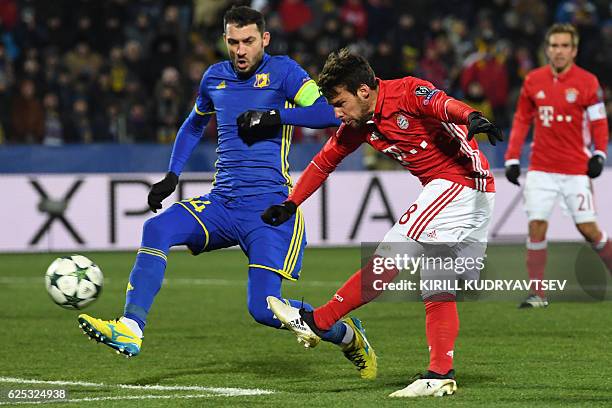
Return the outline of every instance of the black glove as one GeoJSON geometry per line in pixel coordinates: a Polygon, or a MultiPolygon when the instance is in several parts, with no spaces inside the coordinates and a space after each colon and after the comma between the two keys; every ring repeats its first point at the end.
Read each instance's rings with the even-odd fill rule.
{"type": "Polygon", "coordinates": [[[241,138],[249,145],[251,145],[256,142],[273,136],[275,132],[265,128],[280,126],[281,124],[281,118],[278,110],[262,111],[250,110],[242,113],[237,119],[238,130],[241,138]]]}
{"type": "Polygon", "coordinates": [[[518,186],[520,186],[520,182],[518,180],[519,177],[521,172],[519,164],[513,164],[505,167],[505,173],[507,180],[514,184],[518,186]]]}
{"type": "Polygon", "coordinates": [[[502,141],[504,140],[502,132],[496,125],[492,123],[487,119],[479,112],[476,111],[469,114],[468,119],[469,122],[467,140],[470,141],[477,134],[482,133],[486,133],[491,144],[495,146],[497,141],[502,141]]]}
{"type": "Polygon", "coordinates": [[[264,223],[274,226],[278,226],[289,220],[297,211],[297,205],[291,201],[286,201],[282,204],[278,205],[273,205],[269,207],[262,213],[261,218],[264,223]]]}
{"type": "Polygon", "coordinates": [[[150,210],[156,214],[157,210],[162,208],[161,202],[170,195],[174,192],[178,183],[178,176],[172,172],[168,172],[164,179],[154,184],[151,188],[147,199],[150,210]]]}
{"type": "Polygon", "coordinates": [[[588,177],[592,178],[596,178],[602,173],[605,161],[604,157],[599,154],[595,154],[589,159],[588,164],[588,168],[587,173],[588,177]]]}

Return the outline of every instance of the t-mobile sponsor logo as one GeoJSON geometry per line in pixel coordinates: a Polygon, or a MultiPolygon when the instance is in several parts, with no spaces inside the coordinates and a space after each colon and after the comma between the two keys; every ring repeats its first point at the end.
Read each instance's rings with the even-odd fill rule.
{"type": "Polygon", "coordinates": [[[551,127],[551,121],[552,123],[554,117],[553,112],[553,106],[540,106],[538,110],[539,112],[539,117],[542,122],[543,127],[551,127]]]}

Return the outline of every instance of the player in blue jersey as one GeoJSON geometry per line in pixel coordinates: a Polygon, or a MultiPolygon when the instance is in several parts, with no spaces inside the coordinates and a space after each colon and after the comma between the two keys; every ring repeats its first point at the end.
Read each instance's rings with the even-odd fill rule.
{"type": "MultiPolygon", "coordinates": [[[[289,173],[288,154],[294,125],[323,128],[338,125],[332,109],[321,95],[317,85],[295,61],[285,56],[271,56],[263,52],[270,40],[262,14],[248,7],[234,7],[224,15],[224,38],[230,59],[210,66],[203,76],[194,108],[179,130],[173,148],[167,176],[152,186],[147,202],[154,213],[162,207],[161,202],[175,191],[181,173],[192,151],[199,141],[211,115],[216,114],[218,130],[218,157],[213,187],[209,194],[176,203],[144,224],[141,244],[129,280],[123,317],[113,320],[102,320],[81,313],[78,318],[80,326],[87,335],[129,357],[139,354],[148,313],[163,280],[170,246],[186,245],[194,254],[239,245],[248,259],[248,310],[257,322],[275,328],[281,328],[282,324],[267,307],[266,297],[274,296],[294,306],[312,309],[310,305],[280,296],[282,279],[298,280],[306,241],[303,214],[298,210],[292,220],[279,227],[269,226],[261,220],[260,213],[272,204],[286,200],[292,182],[289,173]]],[[[376,374],[376,357],[358,320],[350,318],[336,324],[323,339],[339,345],[347,358],[357,366],[362,378],[374,378],[376,374]]]]}

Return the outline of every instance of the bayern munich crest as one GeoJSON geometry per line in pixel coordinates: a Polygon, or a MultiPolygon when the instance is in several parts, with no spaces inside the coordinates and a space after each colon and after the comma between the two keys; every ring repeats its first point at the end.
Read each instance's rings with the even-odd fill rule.
{"type": "Polygon", "coordinates": [[[576,102],[578,94],[578,92],[577,90],[573,88],[568,88],[570,89],[566,89],[565,94],[566,101],[569,103],[573,103],[576,102]]]}
{"type": "Polygon", "coordinates": [[[404,115],[400,114],[397,117],[397,124],[399,128],[404,130],[408,128],[409,127],[409,123],[407,118],[404,115]]]}

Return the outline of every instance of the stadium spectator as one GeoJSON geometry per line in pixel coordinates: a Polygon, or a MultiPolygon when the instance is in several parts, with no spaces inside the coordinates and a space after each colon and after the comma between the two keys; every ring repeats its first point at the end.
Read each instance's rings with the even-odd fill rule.
{"type": "Polygon", "coordinates": [[[44,127],[43,144],[53,146],[58,146],[64,144],[64,125],[63,125],[59,108],[59,97],[54,93],[48,93],[43,97],[44,116],[45,114],[44,123],[44,127]]]}
{"type": "Polygon", "coordinates": [[[108,70],[110,78],[110,89],[115,95],[120,96],[125,90],[128,73],[128,68],[123,60],[123,51],[121,47],[117,46],[113,46],[110,51],[110,58],[108,70]]]}
{"type": "Polygon", "coordinates": [[[12,130],[6,137],[7,141],[14,143],[41,143],[44,132],[44,112],[43,107],[36,95],[36,87],[34,82],[30,79],[25,79],[20,82],[18,94],[13,98],[11,104],[12,108],[11,113],[11,118],[12,130]]]}
{"type": "Polygon", "coordinates": [[[282,0],[278,11],[281,18],[283,30],[288,34],[294,34],[302,28],[312,20],[312,13],[308,4],[302,0],[282,0]]]}
{"type": "Polygon", "coordinates": [[[0,0],[0,21],[2,21],[5,29],[9,31],[13,30],[19,21],[19,17],[17,5],[17,0],[0,0]]]}
{"type": "Polygon", "coordinates": [[[340,11],[340,16],[343,22],[353,26],[357,37],[362,38],[366,36],[368,29],[368,15],[364,6],[361,0],[346,0],[343,5],[340,11]]]}
{"type": "Polygon", "coordinates": [[[90,143],[94,141],[94,131],[89,114],[89,105],[86,99],[79,97],[73,102],[71,111],[68,116],[66,122],[65,138],[68,143],[90,143]]]}
{"type": "Polygon", "coordinates": [[[506,66],[499,56],[495,54],[495,44],[491,37],[487,37],[480,43],[479,50],[467,58],[465,63],[465,67],[461,75],[461,87],[464,93],[467,93],[469,84],[476,82],[480,83],[486,97],[490,102],[498,122],[505,123],[505,111],[507,100],[509,94],[508,85],[508,75],[506,66]]]}
{"type": "Polygon", "coordinates": [[[62,54],[71,46],[71,33],[60,15],[50,15],[46,20],[46,27],[48,46],[57,48],[62,54]]]}
{"type": "Polygon", "coordinates": [[[135,24],[128,24],[125,29],[126,40],[130,42],[132,41],[138,43],[144,56],[148,58],[154,34],[151,28],[149,15],[143,12],[139,12],[136,18],[135,24]]]}
{"type": "Polygon", "coordinates": [[[419,62],[419,69],[418,76],[431,82],[437,87],[443,89],[448,89],[448,71],[445,65],[440,59],[438,50],[436,46],[433,44],[426,48],[424,57],[419,62]]]}
{"type": "MultiPolygon", "coordinates": [[[[142,103],[134,103],[130,108],[127,119],[126,130],[127,134],[127,138],[129,141],[142,142],[154,142],[151,137],[153,133],[152,127],[150,125],[147,115],[147,107],[142,103]]],[[[171,136],[174,140],[175,133],[171,136]]]]}
{"type": "Polygon", "coordinates": [[[73,50],[69,51],[65,56],[64,61],[64,66],[69,70],[72,77],[75,78],[82,74],[92,78],[96,75],[103,64],[103,59],[99,53],[92,51],[90,45],[83,39],[79,39],[76,44],[73,50]]]}
{"type": "Polygon", "coordinates": [[[493,120],[495,119],[492,107],[490,103],[484,94],[484,91],[480,83],[475,80],[468,85],[466,94],[464,99],[466,103],[482,113],[484,116],[493,120]]]}

